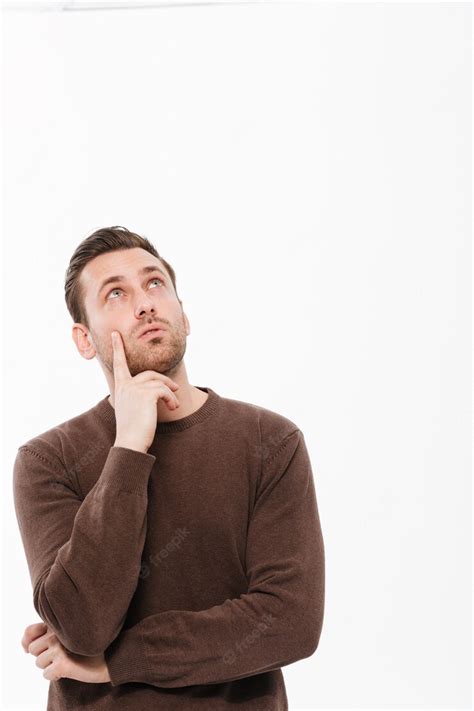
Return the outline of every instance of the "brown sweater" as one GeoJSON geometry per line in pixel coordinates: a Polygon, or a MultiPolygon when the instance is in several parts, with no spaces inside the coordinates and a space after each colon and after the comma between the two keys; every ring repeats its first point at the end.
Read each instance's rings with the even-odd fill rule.
{"type": "Polygon", "coordinates": [[[260,711],[287,711],[288,702],[281,668],[315,653],[323,624],[325,579],[324,548],[311,466],[302,431],[290,419],[259,406],[221,396],[209,387],[199,387],[210,395],[196,412],[173,422],[160,422],[148,453],[115,446],[115,412],[106,396],[89,410],[36,436],[19,447],[14,466],[13,481],[15,508],[32,584],[34,608],[68,651],[89,657],[104,653],[112,682],[92,684],[64,678],[50,683],[47,711],[110,711],[254,709],[260,711]]]}

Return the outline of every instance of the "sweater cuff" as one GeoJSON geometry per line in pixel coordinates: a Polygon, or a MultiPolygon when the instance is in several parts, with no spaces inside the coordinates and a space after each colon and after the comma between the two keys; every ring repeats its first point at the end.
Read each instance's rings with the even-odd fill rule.
{"type": "Polygon", "coordinates": [[[114,487],[120,490],[143,495],[147,494],[148,481],[150,473],[156,460],[155,456],[151,454],[123,447],[116,446],[112,446],[109,451],[99,480],[101,484],[114,487]]]}
{"type": "Polygon", "coordinates": [[[123,630],[104,652],[104,658],[108,669],[111,685],[114,686],[131,682],[140,682],[145,683],[153,676],[146,657],[145,646],[142,639],[140,630],[131,628],[127,630],[123,630]]]}

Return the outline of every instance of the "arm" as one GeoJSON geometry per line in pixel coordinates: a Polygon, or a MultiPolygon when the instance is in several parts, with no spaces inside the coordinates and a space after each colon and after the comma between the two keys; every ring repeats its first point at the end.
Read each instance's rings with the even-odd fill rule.
{"type": "Polygon", "coordinates": [[[123,629],[104,654],[113,687],[131,681],[166,687],[221,683],[277,669],[313,654],[318,645],[323,622],[325,578],[324,547],[310,462],[302,432],[298,429],[289,434],[263,463],[262,474],[248,531],[246,559],[247,575],[249,582],[248,593],[201,611],[169,610],[149,616],[128,629],[123,629]]]}
{"type": "Polygon", "coordinates": [[[13,487],[16,513],[33,587],[34,608],[68,651],[81,655],[96,656],[115,638],[123,625],[130,602],[138,583],[142,552],[146,533],[147,493],[148,479],[156,457],[150,454],[118,446],[111,446],[98,481],[83,500],[59,459],[34,443],[28,443],[19,448],[14,464],[13,487]]]}

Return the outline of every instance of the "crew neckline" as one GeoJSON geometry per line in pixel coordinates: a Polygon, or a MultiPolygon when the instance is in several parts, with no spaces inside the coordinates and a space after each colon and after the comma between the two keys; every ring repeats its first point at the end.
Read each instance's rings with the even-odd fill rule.
{"type": "MultiPolygon", "coordinates": [[[[165,433],[182,431],[202,422],[210,416],[216,411],[219,399],[219,396],[212,388],[203,386],[193,386],[204,392],[208,393],[208,397],[200,407],[192,413],[182,418],[173,421],[157,422],[156,433],[165,433]]],[[[108,399],[111,394],[107,394],[104,398],[99,401],[95,407],[98,414],[114,433],[116,428],[115,411],[108,399]]]]}

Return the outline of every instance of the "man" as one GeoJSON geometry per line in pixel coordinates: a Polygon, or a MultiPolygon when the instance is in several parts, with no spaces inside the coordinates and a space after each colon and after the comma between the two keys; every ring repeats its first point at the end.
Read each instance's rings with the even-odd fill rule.
{"type": "Polygon", "coordinates": [[[232,709],[287,710],[288,703],[281,667],[312,655],[318,646],[324,614],[324,548],[311,466],[302,431],[290,419],[259,406],[221,396],[210,388],[190,385],[183,360],[190,326],[177,293],[175,272],[147,239],[117,226],[98,230],[77,246],[66,275],[66,302],[74,322],[72,332],[78,352],[86,359],[98,358],[111,392],[91,409],[44,432],[19,447],[14,466],[14,496],[16,513],[32,582],[34,606],[43,622],[27,626],[21,643],[34,656],[49,684],[48,711],[79,709],[194,710],[232,709]]]}

